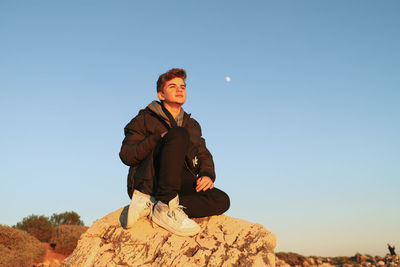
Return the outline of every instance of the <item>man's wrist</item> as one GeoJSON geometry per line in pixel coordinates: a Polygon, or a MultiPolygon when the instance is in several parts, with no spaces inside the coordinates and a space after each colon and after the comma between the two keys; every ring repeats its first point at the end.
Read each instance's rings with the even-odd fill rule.
{"type": "Polygon", "coordinates": [[[209,177],[214,183],[215,179],[210,173],[206,172],[200,172],[198,176],[200,177],[198,178],[205,176],[209,177]]]}

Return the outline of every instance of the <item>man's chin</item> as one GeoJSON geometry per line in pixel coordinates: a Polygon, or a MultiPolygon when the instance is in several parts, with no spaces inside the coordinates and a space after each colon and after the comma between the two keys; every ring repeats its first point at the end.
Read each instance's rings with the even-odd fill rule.
{"type": "Polygon", "coordinates": [[[174,104],[179,105],[183,105],[185,102],[185,100],[180,101],[180,100],[176,101],[175,100],[174,104]]]}
{"type": "Polygon", "coordinates": [[[167,102],[165,100],[166,103],[172,106],[182,106],[185,102],[186,101],[181,101],[167,102]]]}

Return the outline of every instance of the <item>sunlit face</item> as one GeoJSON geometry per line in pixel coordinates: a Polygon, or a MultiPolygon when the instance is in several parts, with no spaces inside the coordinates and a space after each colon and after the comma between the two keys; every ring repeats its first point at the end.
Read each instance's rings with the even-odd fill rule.
{"type": "Polygon", "coordinates": [[[185,103],[186,99],[186,85],[183,79],[181,78],[174,78],[164,84],[163,90],[157,93],[158,97],[160,100],[165,102],[165,103],[174,105],[175,104],[183,105],[185,103]]]}

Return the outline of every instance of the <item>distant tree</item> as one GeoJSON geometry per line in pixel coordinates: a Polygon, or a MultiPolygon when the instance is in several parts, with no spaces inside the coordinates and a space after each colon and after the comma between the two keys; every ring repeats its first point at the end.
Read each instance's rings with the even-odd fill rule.
{"type": "Polygon", "coordinates": [[[49,220],[47,216],[41,215],[40,216],[32,214],[30,216],[23,218],[22,222],[18,222],[17,224],[13,226],[13,228],[22,230],[30,234],[35,237],[39,240],[43,242],[48,242],[50,239],[52,235],[52,231],[53,227],[52,223],[49,220]]]}
{"type": "Polygon", "coordinates": [[[51,216],[50,221],[53,225],[57,226],[64,225],[77,225],[84,226],[84,224],[80,217],[76,212],[72,211],[70,212],[66,212],[58,214],[55,213],[51,216]]]}

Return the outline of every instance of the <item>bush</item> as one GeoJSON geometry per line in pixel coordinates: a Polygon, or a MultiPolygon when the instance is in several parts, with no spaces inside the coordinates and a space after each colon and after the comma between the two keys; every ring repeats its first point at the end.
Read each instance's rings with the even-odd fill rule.
{"type": "Polygon", "coordinates": [[[0,225],[0,266],[22,266],[20,267],[30,266],[34,263],[42,262],[46,256],[47,248],[46,244],[42,243],[34,237],[20,230],[12,228],[8,226],[0,225]]]}
{"type": "Polygon", "coordinates": [[[306,257],[303,256],[299,254],[290,252],[287,253],[283,252],[279,252],[275,254],[279,259],[284,261],[288,264],[292,266],[295,265],[302,265],[303,262],[306,261],[306,257]]]}
{"type": "Polygon", "coordinates": [[[60,225],[79,225],[83,226],[84,224],[82,220],[80,220],[80,217],[76,212],[72,211],[70,212],[66,212],[59,214],[55,214],[55,213],[51,216],[50,221],[52,224],[57,226],[60,225]]]}
{"type": "Polygon", "coordinates": [[[62,254],[67,255],[71,254],[77,245],[77,243],[80,237],[80,236],[89,228],[85,226],[73,225],[62,225],[54,227],[52,236],[51,243],[55,244],[55,251],[62,254]]]}
{"type": "Polygon", "coordinates": [[[18,222],[17,225],[13,226],[13,228],[19,229],[24,231],[32,235],[38,239],[43,242],[48,242],[50,239],[52,234],[52,230],[53,226],[47,217],[43,215],[39,216],[31,214],[33,215],[23,218],[22,222],[18,222]]]}

